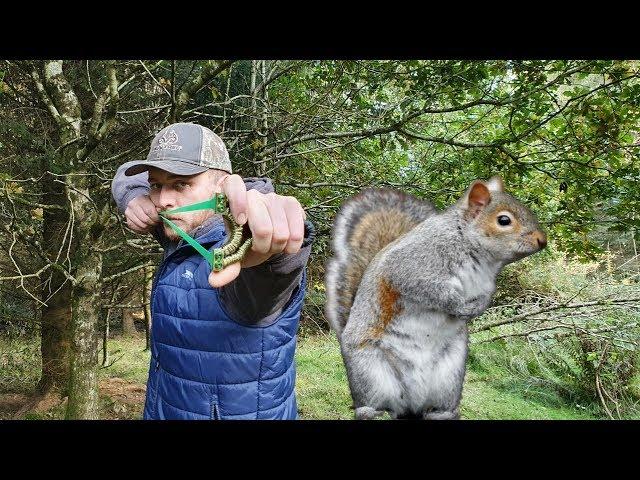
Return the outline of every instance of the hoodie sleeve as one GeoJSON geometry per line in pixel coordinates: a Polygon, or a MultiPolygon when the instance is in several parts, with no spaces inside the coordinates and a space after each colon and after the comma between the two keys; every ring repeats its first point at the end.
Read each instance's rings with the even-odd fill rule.
{"type": "MultiPolygon", "coordinates": [[[[125,176],[125,170],[136,162],[127,162],[119,167],[112,181],[111,188],[113,198],[120,213],[124,214],[128,204],[131,200],[141,195],[148,195],[150,188],[148,180],[148,172],[143,172],[139,174],[131,176],[125,176]]],[[[158,224],[151,234],[159,243],[166,250],[170,242],[164,234],[162,226],[158,224]]]]}
{"type": "Polygon", "coordinates": [[[129,202],[134,198],[141,195],[149,195],[148,171],[132,176],[125,176],[125,170],[135,162],[127,162],[119,167],[112,181],[111,187],[112,195],[119,211],[123,214],[129,202]]]}
{"type": "MultiPolygon", "coordinates": [[[[237,278],[220,289],[220,299],[227,313],[237,322],[259,326],[271,323],[283,310],[290,299],[293,292],[300,283],[304,269],[309,258],[311,250],[311,242],[294,254],[277,254],[262,264],[249,268],[243,268],[237,278]]],[[[305,238],[305,243],[310,239],[305,238]]]]}

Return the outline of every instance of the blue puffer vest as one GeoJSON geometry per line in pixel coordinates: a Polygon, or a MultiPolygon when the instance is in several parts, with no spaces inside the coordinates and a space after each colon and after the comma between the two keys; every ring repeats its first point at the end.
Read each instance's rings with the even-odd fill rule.
{"type": "MultiPolygon", "coordinates": [[[[211,288],[207,280],[211,270],[208,262],[191,247],[181,243],[178,248],[166,257],[157,271],[151,297],[152,320],[151,341],[151,358],[144,412],[144,419],[297,419],[297,408],[294,387],[296,334],[305,291],[306,271],[280,316],[271,325],[256,327],[241,325],[229,317],[221,305],[218,289],[211,288]]],[[[221,246],[226,236],[222,221],[196,239],[208,249],[221,246]]]]}

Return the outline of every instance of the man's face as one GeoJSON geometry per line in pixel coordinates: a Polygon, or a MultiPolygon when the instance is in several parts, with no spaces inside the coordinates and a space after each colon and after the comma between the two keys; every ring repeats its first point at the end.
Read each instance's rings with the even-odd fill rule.
{"type": "MultiPolygon", "coordinates": [[[[209,170],[197,175],[187,176],[175,175],[152,166],[149,170],[150,197],[158,212],[191,204],[210,199],[216,191],[216,181],[222,179],[223,175],[217,174],[215,170],[209,170]]],[[[168,216],[174,223],[188,233],[192,231],[215,213],[211,209],[192,212],[186,212],[168,216]]],[[[165,235],[172,241],[176,241],[181,238],[167,225],[163,223],[165,235]]]]}

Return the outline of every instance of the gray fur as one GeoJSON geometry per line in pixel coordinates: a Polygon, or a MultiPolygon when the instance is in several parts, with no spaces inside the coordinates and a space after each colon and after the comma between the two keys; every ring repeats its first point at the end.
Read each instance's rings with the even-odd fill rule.
{"type": "MultiPolygon", "coordinates": [[[[339,296],[349,294],[341,289],[341,273],[347,264],[350,253],[349,239],[358,226],[358,219],[370,208],[385,208],[384,196],[391,197],[387,190],[354,198],[345,204],[334,224],[333,246],[336,255],[329,263],[326,281],[328,318],[338,337],[356,413],[356,418],[371,418],[386,410],[394,418],[458,419],[468,348],[468,321],[481,314],[489,306],[496,287],[496,277],[505,264],[539,251],[540,244],[534,249],[528,236],[539,229],[535,216],[517,200],[500,190],[494,191],[501,183],[491,181],[485,184],[491,191],[491,201],[475,216],[470,218],[467,200],[471,187],[456,204],[441,212],[428,209],[418,210],[424,220],[373,255],[361,279],[349,311],[345,313],[336,308],[339,296]],[[490,235],[482,228],[483,222],[492,221],[491,211],[497,205],[506,205],[522,225],[522,234],[490,235]],[[379,322],[384,308],[380,303],[379,285],[382,279],[397,292],[397,313],[380,334],[379,322]]],[[[421,205],[419,200],[405,202],[408,206],[421,205]]]]}
{"type": "MultiPolygon", "coordinates": [[[[399,208],[409,217],[414,224],[418,224],[426,218],[436,213],[435,207],[430,203],[396,190],[381,188],[376,189],[366,189],[343,204],[334,220],[331,243],[334,256],[328,260],[326,267],[327,303],[325,312],[330,325],[338,334],[342,331],[349,316],[349,311],[342,308],[337,302],[339,295],[348,295],[353,296],[356,292],[345,291],[343,271],[351,260],[350,256],[353,252],[349,246],[349,240],[358,221],[363,215],[375,211],[387,211],[394,208],[399,208]]],[[[377,253],[372,251],[371,257],[377,253]]]]}

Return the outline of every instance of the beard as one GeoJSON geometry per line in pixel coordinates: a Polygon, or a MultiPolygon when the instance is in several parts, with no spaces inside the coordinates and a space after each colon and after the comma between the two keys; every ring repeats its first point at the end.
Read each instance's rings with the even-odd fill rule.
{"type": "MultiPolygon", "coordinates": [[[[214,215],[213,212],[209,212],[205,211],[198,214],[185,215],[186,218],[182,217],[178,218],[168,218],[184,231],[191,235],[193,231],[208,219],[214,215]]],[[[183,238],[168,225],[164,223],[164,234],[170,241],[175,242],[179,241],[183,238]]]]}
{"type": "Polygon", "coordinates": [[[179,241],[181,237],[175,232],[172,228],[165,224],[164,226],[164,230],[163,230],[165,235],[170,241],[175,242],[179,241]]]}

